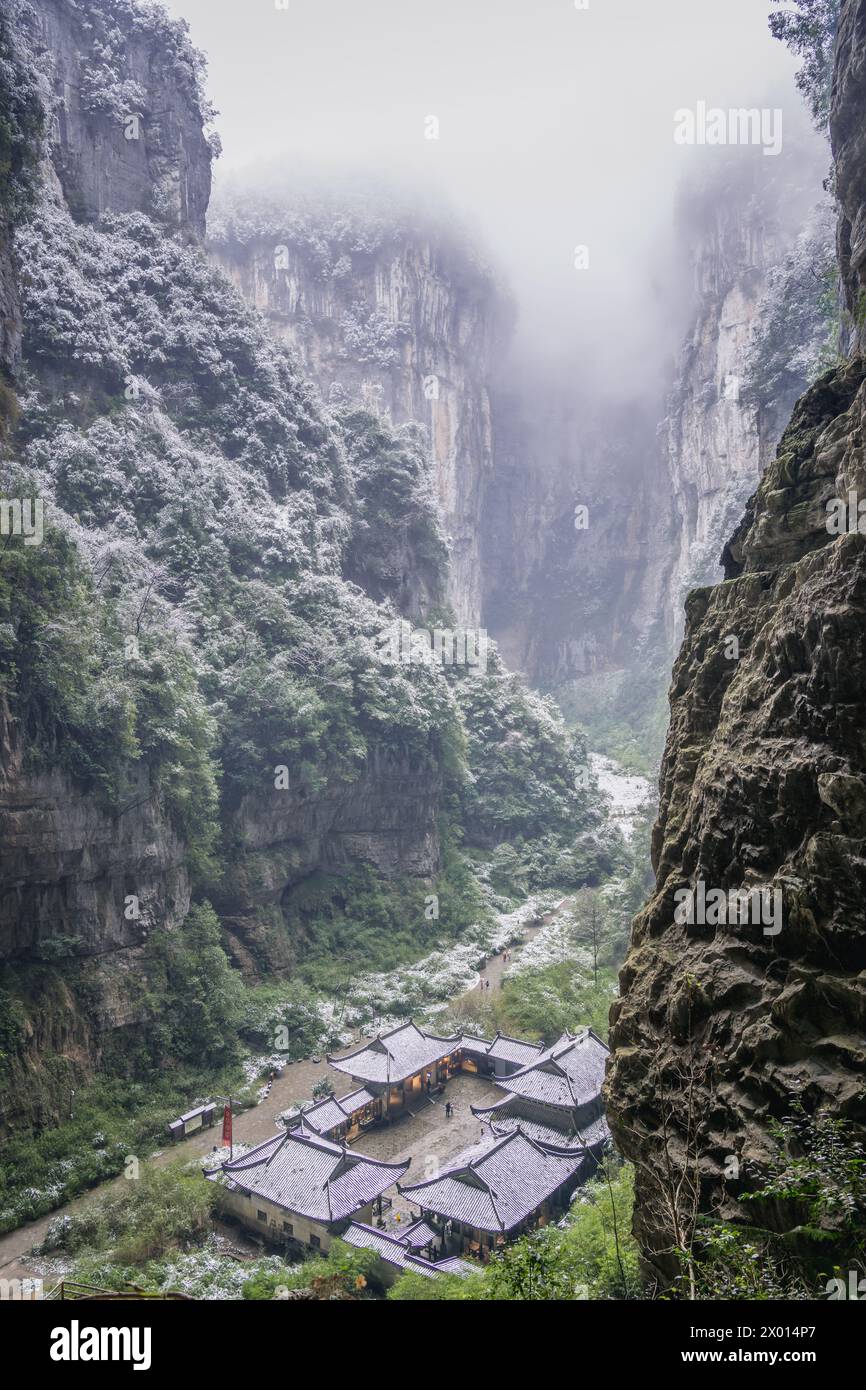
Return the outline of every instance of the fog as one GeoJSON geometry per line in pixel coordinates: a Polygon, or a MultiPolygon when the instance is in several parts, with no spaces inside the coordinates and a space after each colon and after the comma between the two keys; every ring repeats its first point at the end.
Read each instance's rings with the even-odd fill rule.
{"type": "Polygon", "coordinates": [[[361,170],[443,190],[480,234],[512,288],[518,308],[517,352],[544,370],[562,368],[599,386],[622,379],[624,364],[655,383],[682,330],[686,267],[672,233],[677,184],[718,157],[760,162],[756,177],[775,177],[777,160],[754,148],[701,149],[674,142],[675,112],[681,109],[770,107],[782,111],[786,159],[794,146],[818,199],[825,157],[820,140],[810,132],[794,82],[795,61],[767,30],[771,0],[588,0],[587,10],[570,0],[292,0],[281,10],[273,0],[169,0],[170,12],[188,20],[194,42],[206,52],[224,152],[215,170],[218,184],[256,166],[293,165],[361,170]],[[589,268],[575,269],[577,246],[588,248],[589,268]],[[431,116],[438,122],[438,139],[429,139],[431,116]]]}

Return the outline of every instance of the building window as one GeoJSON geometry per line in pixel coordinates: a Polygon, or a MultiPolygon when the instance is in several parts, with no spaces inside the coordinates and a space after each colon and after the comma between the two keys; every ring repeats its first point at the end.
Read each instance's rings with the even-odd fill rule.
{"type": "Polygon", "coordinates": [[[288,1220],[284,1220],[282,1224],[283,1231],[286,1235],[293,1236],[293,1225],[288,1220]]]}
{"type": "Polygon", "coordinates": [[[315,1235],[310,1235],[310,1246],[315,1249],[321,1248],[321,1241],[319,1237],[315,1235]]]}
{"type": "Polygon", "coordinates": [[[258,1209],[256,1215],[257,1213],[257,1219],[262,1222],[267,1222],[267,1215],[265,1211],[258,1209]]]}

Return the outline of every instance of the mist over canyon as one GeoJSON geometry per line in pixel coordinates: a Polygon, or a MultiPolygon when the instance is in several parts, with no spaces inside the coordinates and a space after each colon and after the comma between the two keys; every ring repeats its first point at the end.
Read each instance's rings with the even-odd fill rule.
{"type": "Polygon", "coordinates": [[[201,0],[2,0],[0,41],[0,1271],[119,1294],[125,1288],[203,1298],[824,1300],[864,1276],[864,813],[862,429],[865,0],[500,4],[297,3],[240,7],[201,0]],[[302,1210],[291,1184],[312,1163],[327,1208],[302,1210]],[[547,1179],[525,1211],[509,1193],[547,1179]],[[224,1112],[223,1147],[198,1130],[224,1112]],[[853,525],[827,522],[853,496],[853,525]]]}

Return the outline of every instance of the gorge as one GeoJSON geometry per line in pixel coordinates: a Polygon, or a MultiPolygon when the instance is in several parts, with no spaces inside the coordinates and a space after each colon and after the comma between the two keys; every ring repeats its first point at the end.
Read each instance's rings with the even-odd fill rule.
{"type": "MultiPolygon", "coordinates": [[[[862,447],[866,0],[830,4],[812,66],[834,54],[827,122],[812,126],[785,68],[784,130],[690,152],[665,104],[665,158],[695,157],[658,177],[658,224],[633,234],[611,183],[609,219],[628,254],[634,319],[620,314],[619,263],[599,232],[573,277],[600,275],[603,332],[596,302],[539,265],[522,268],[519,235],[474,204],[448,162],[430,178],[374,164],[255,160],[249,139],[224,177],[205,61],[183,20],[140,0],[4,0],[0,21],[0,489],[4,507],[45,506],[39,543],[10,522],[0,537],[0,1228],[10,1234],[39,1219],[42,1258],[100,1287],[174,1288],[165,1260],[205,1253],[222,1269],[213,1298],[240,1297],[228,1261],[247,1261],[246,1298],[311,1287],[293,1263],[233,1247],[198,1190],[196,1225],[135,1246],[125,1208],[66,1205],[155,1151],[175,1115],[232,1095],[236,1111],[309,1102],[304,1086],[330,1086],[321,1057],[417,1020],[437,1035],[536,1049],[551,1074],[576,1035],[611,1047],[604,1095],[614,1150],[565,1218],[472,1273],[398,1284],[388,1297],[515,1297],[512,1270],[548,1233],[566,1272],[539,1297],[645,1298],[820,1297],[831,1256],[861,1268],[863,1183],[818,1212],[795,1164],[812,1142],[859,1155],[864,1138],[864,800],[862,534],[826,524],[835,501],[866,493],[862,447]],[[759,1293],[736,1283],[754,1193],[778,1196],[782,1138],[794,1170],[760,1238],[759,1293]],[[594,1219],[605,1227],[604,1257],[584,1253],[594,1219]],[[551,284],[562,303],[538,338],[551,284]]],[[[194,1181],[157,1161],[134,1200],[173,1210],[168,1184],[194,1181]]],[[[363,1263],[325,1272],[348,1297],[371,1272],[363,1263]]],[[[768,79],[766,117],[783,99],[768,79]]]]}

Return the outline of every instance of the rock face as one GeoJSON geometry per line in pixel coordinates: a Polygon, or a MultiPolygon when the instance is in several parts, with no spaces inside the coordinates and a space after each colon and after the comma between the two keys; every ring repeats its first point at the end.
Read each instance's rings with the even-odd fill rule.
{"type": "Polygon", "coordinates": [[[449,599],[459,624],[478,626],[481,621],[482,593],[481,517],[493,467],[493,436],[488,381],[494,349],[506,326],[509,313],[493,278],[465,243],[415,214],[406,216],[395,210],[390,226],[364,211],[354,212],[351,196],[344,207],[314,206],[306,216],[276,208],[255,228],[228,212],[211,219],[209,244],[212,255],[248,300],[265,315],[277,337],[293,346],[326,400],[354,399],[390,416],[394,423],[416,422],[425,428],[435,464],[437,488],[450,555],[449,599]]]}
{"type": "Polygon", "coordinates": [[[11,229],[0,220],[0,369],[6,379],[13,378],[20,358],[21,330],[21,318],[16,279],[12,260],[11,229]]]}
{"type": "Polygon", "coordinates": [[[184,860],[184,846],[156,810],[143,769],[131,785],[117,814],[101,809],[93,795],[85,795],[61,770],[27,771],[21,745],[13,727],[5,717],[0,728],[0,838],[3,844],[3,873],[0,882],[0,960],[13,960],[33,955],[55,960],[62,954],[95,956],[139,944],[150,928],[159,924],[177,925],[189,908],[189,885],[184,860]],[[134,893],[138,906],[135,916],[125,914],[125,895],[134,893]]]}
{"type": "Polygon", "coordinates": [[[433,758],[411,757],[386,748],[370,747],[362,775],[352,784],[329,778],[321,793],[281,791],[245,797],[231,819],[231,830],[245,850],[228,889],[219,900],[220,914],[233,964],[250,975],[289,967],[298,943],[262,930],[262,924],[279,918],[281,907],[289,904],[293,891],[315,872],[340,876],[361,862],[371,865],[386,878],[409,876],[432,881],[441,866],[437,818],[441,807],[442,772],[433,758]]]}
{"type": "MultiPolygon", "coordinates": [[[[68,1100],[68,1087],[90,1071],[108,1039],[148,1018],[146,937],[153,926],[173,928],[183,921],[191,901],[185,847],[148,793],[146,767],[131,773],[124,801],[109,811],[95,794],[49,764],[36,768],[4,703],[0,715],[0,961],[14,990],[25,1001],[23,1050],[4,1068],[0,1090],[0,1128],[49,1124],[68,1100]]],[[[181,237],[202,237],[210,184],[211,150],[205,138],[197,69],[185,40],[161,13],[146,14],[128,0],[83,1],[43,0],[37,7],[13,4],[0,32],[15,91],[0,93],[4,117],[12,113],[15,201],[0,209],[0,441],[9,418],[14,387],[21,361],[23,328],[13,249],[15,224],[26,200],[22,185],[28,166],[43,158],[42,175],[59,188],[78,220],[96,220],[106,213],[143,210],[181,237]]]]}
{"type": "Polygon", "coordinates": [[[681,264],[691,265],[689,326],[667,403],[649,390],[633,399],[584,399],[574,381],[534,381],[524,372],[501,374],[493,398],[495,468],[483,515],[484,614],[509,664],[524,671],[592,729],[600,718],[621,726],[642,727],[642,743],[659,746],[663,684],[682,634],[684,597],[690,587],[720,578],[719,555],[772,453],[807,376],[788,367],[804,337],[821,331],[817,323],[796,321],[780,355],[788,370],[767,389],[748,389],[751,354],[762,333],[769,334],[775,281],[785,270],[820,187],[824,156],[809,137],[798,135],[783,163],[770,179],[759,161],[713,164],[683,186],[676,220],[681,264]],[[575,510],[583,505],[588,512],[583,530],[575,510]]]}
{"type": "MultiPolygon", "coordinates": [[[[684,642],[673,673],[670,726],[662,769],[660,817],[654,834],[655,893],[634,924],[632,944],[621,977],[622,998],[612,1007],[612,1058],[607,1083],[610,1124],[620,1148],[637,1166],[635,1230],[652,1271],[664,1282],[676,1272],[665,1158],[698,1176],[701,1207],[737,1220],[736,1197],[747,1181],[743,1163],[760,1164],[769,1149],[769,1123],[788,1112],[792,1099],[866,1126],[866,915],[863,904],[866,860],[866,723],[862,694],[866,670],[866,549],[862,535],[828,531],[826,501],[866,493],[866,458],[863,447],[866,366],[857,352],[845,366],[826,375],[803,397],[725,555],[726,582],[689,596],[684,642]],[[690,924],[675,919],[676,891],[761,889],[779,892],[780,917],[690,924]],[[740,1180],[725,1178],[732,1155],[740,1161],[740,1180]]],[[[844,5],[835,88],[833,138],[840,169],[841,246],[857,246],[863,184],[853,153],[866,130],[866,94],[859,79],[866,54],[866,3],[844,5]]],[[[841,263],[852,295],[852,258],[841,263]]]]}
{"type": "Polygon", "coordinates": [[[485,614],[507,663],[530,674],[533,681],[566,697],[566,688],[625,668],[650,641],[660,608],[660,591],[652,592],[651,558],[669,545],[668,498],[661,451],[653,451],[656,411],[651,404],[624,401],[616,408],[573,399],[573,388],[563,383],[532,381],[530,388],[506,381],[494,397],[496,469],[485,512],[485,614]]]}
{"type": "Polygon", "coordinates": [[[23,978],[38,976],[40,967],[57,980],[68,977],[59,999],[35,983],[30,984],[23,1054],[4,1075],[0,1095],[0,1129],[45,1123],[64,1094],[56,1069],[46,1077],[40,1062],[47,1055],[88,1070],[109,1036],[124,1028],[139,1026],[149,1014],[145,994],[147,975],[146,939],[152,927],[178,927],[189,909],[190,894],[184,847],[149,795],[145,770],[139,771],[120,810],[110,811],[58,769],[39,772],[27,769],[24,750],[5,709],[0,715],[0,842],[3,848],[0,878],[0,966],[25,967],[23,978]],[[81,970],[86,978],[82,990],[73,979],[81,970]]]}
{"type": "Polygon", "coordinates": [[[862,5],[847,3],[842,7],[837,43],[837,56],[831,114],[837,190],[840,207],[837,247],[846,303],[849,313],[853,316],[851,346],[862,350],[864,343],[864,327],[861,296],[866,279],[866,124],[862,118],[866,105],[866,11],[862,5]]]}
{"type": "MultiPolygon", "coordinates": [[[[0,1007],[13,999],[22,1019],[22,1043],[13,1064],[0,1068],[0,1131],[55,1123],[72,1087],[88,1076],[123,1035],[151,1022],[154,1005],[147,940],[152,928],[175,930],[191,905],[188,852],[158,794],[151,797],[146,762],[126,771],[128,784],[116,802],[59,770],[56,759],[23,745],[19,724],[4,704],[0,709],[0,1007]]],[[[106,213],[142,212],[156,219],[175,242],[202,236],[210,181],[211,150],[204,136],[197,69],[179,32],[159,16],[127,0],[73,3],[47,0],[36,8],[34,25],[15,30],[24,66],[42,67],[48,131],[41,176],[80,222],[95,222],[106,213]],[[138,139],[126,140],[125,114],[139,114],[138,139]]],[[[441,811],[442,767],[435,753],[391,752],[371,738],[353,780],[332,776],[326,747],[304,790],[273,793],[270,775],[263,777],[264,791],[224,809],[224,830],[242,867],[226,890],[227,936],[240,964],[246,964],[240,922],[279,903],[307,875],[364,860],[385,875],[433,876],[439,868],[438,815],[441,811]]],[[[415,500],[410,522],[397,507],[393,522],[408,583],[395,591],[440,595],[441,544],[427,526],[436,503],[425,495],[415,500]]],[[[22,332],[10,219],[0,218],[0,301],[3,330],[1,366],[12,377],[20,361],[22,332]]],[[[323,472],[345,445],[314,410],[290,395],[294,380],[284,382],[308,463],[323,472]]],[[[351,516],[336,517],[335,530],[354,524],[368,540],[377,521],[360,479],[351,516]]],[[[369,445],[378,462],[390,442],[397,484],[418,491],[407,454],[399,454],[390,438],[369,445]]],[[[25,327],[24,354],[31,379],[50,395],[57,388],[49,370],[28,349],[29,320],[25,327]]],[[[71,368],[86,393],[95,376],[79,364],[71,368]]],[[[372,494],[383,484],[371,463],[366,488],[372,494]]],[[[128,471],[143,467],[140,451],[128,471]]]]}
{"type": "Polygon", "coordinates": [[[758,481],[769,453],[770,443],[759,426],[758,406],[740,400],[746,357],[768,268],[778,263],[780,253],[778,224],[767,226],[763,210],[739,200],[715,200],[704,215],[709,224],[696,229],[695,279],[699,305],[692,333],[684,348],[680,372],[671,400],[671,412],[664,425],[664,440],[679,542],[671,573],[669,610],[674,643],[682,638],[682,603],[685,591],[718,575],[706,568],[718,564],[719,534],[726,535],[758,481]]]}
{"type": "Polygon", "coordinates": [[[86,1],[73,7],[64,0],[43,0],[37,10],[55,101],[50,137],[53,163],[68,205],[78,220],[95,220],[107,212],[144,211],[172,229],[203,238],[211,183],[211,150],[202,128],[202,100],[195,66],[172,24],[157,12],[146,16],[128,0],[86,1]]]}

